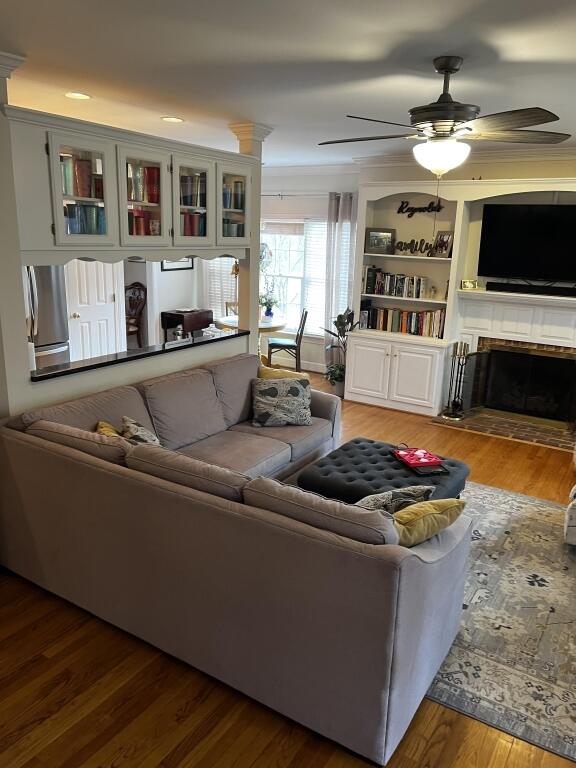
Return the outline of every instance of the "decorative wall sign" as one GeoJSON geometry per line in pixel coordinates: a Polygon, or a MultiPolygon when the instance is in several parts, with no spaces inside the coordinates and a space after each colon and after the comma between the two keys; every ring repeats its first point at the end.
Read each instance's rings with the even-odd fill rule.
{"type": "Polygon", "coordinates": [[[411,206],[410,201],[402,200],[397,211],[398,214],[405,214],[408,218],[412,218],[417,213],[438,213],[444,208],[439,199],[430,202],[426,205],[422,206],[411,206]]]}
{"type": "Polygon", "coordinates": [[[474,279],[475,280],[469,279],[462,279],[461,282],[461,290],[478,290],[478,280],[474,279]]]}
{"type": "Polygon", "coordinates": [[[370,254],[394,254],[394,248],[395,230],[383,228],[366,228],[365,243],[365,253],[370,254]]]}
{"type": "Polygon", "coordinates": [[[412,239],[409,241],[397,241],[395,248],[397,252],[406,253],[430,255],[433,245],[423,238],[419,240],[412,239]]]}

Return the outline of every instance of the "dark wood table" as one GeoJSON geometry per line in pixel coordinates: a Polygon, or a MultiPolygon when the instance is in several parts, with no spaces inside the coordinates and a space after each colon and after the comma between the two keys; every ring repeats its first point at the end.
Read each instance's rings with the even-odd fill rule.
{"type": "Polygon", "coordinates": [[[177,310],[161,311],[161,326],[164,332],[164,342],[168,342],[168,331],[181,325],[184,334],[189,334],[207,327],[213,322],[213,311],[202,309],[177,310]]]}

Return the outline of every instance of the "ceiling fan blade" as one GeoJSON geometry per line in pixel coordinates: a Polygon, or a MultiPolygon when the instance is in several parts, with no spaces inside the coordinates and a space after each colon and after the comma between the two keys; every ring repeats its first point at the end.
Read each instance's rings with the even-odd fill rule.
{"type": "Polygon", "coordinates": [[[516,143],[547,144],[555,144],[560,143],[570,138],[570,134],[546,131],[528,130],[511,130],[509,131],[487,131],[481,134],[474,134],[457,136],[465,141],[476,140],[516,143]]]}
{"type": "Polygon", "coordinates": [[[346,115],[347,118],[355,119],[391,125],[407,128],[416,131],[422,130],[413,126],[405,124],[377,119],[372,118],[353,115],[346,115]]]}
{"type": "Polygon", "coordinates": [[[457,130],[470,129],[474,132],[483,133],[490,131],[507,131],[555,121],[559,119],[557,115],[545,109],[537,107],[527,108],[507,111],[479,117],[461,124],[457,126],[457,130]]]}
{"type": "Polygon", "coordinates": [[[408,134],[388,135],[377,136],[359,137],[346,139],[332,140],[320,142],[318,146],[327,145],[348,143],[390,139],[397,139],[404,138],[417,139],[418,135],[408,134]]]}

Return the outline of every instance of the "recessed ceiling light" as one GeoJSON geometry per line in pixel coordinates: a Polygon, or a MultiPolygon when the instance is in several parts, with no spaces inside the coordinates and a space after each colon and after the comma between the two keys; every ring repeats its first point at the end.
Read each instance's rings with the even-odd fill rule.
{"type": "Polygon", "coordinates": [[[184,122],[183,118],[178,117],[174,116],[163,116],[161,119],[166,122],[173,123],[180,123],[184,122]]]}
{"type": "Polygon", "coordinates": [[[67,98],[79,100],[86,100],[91,99],[91,96],[87,94],[80,92],[68,92],[64,94],[67,98]]]}

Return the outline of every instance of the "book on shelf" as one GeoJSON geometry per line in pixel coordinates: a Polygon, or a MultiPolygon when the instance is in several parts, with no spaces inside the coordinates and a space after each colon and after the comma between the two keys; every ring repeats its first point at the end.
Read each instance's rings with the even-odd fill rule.
{"type": "Polygon", "coordinates": [[[67,234],[106,234],[106,220],[105,209],[101,206],[93,204],[87,204],[67,203],[64,207],[64,213],[65,225],[67,234]]]}
{"type": "Polygon", "coordinates": [[[362,281],[362,293],[369,295],[393,296],[405,298],[415,298],[419,299],[427,297],[428,292],[428,278],[423,276],[399,274],[383,272],[382,269],[372,266],[365,266],[362,281]]]}
{"type": "Polygon", "coordinates": [[[205,214],[197,212],[184,212],[180,213],[181,231],[182,236],[205,236],[206,232],[206,219],[205,214]]]}
{"type": "Polygon", "coordinates": [[[160,168],[157,166],[144,166],[144,180],[147,202],[152,203],[159,203],[160,199],[160,168]]]}
{"type": "Polygon", "coordinates": [[[418,311],[412,311],[395,308],[371,307],[360,311],[360,328],[376,330],[434,338],[443,338],[445,319],[445,309],[418,311]]]}
{"type": "Polygon", "coordinates": [[[80,197],[89,198],[92,194],[92,161],[87,159],[75,158],[73,160],[73,166],[74,182],[73,180],[74,195],[80,197]]]}

